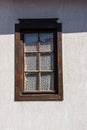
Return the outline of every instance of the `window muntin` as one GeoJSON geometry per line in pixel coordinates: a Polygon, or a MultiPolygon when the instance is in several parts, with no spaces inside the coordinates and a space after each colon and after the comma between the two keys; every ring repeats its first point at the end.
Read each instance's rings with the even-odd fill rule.
{"type": "Polygon", "coordinates": [[[54,58],[53,46],[54,42],[53,44],[54,39],[53,41],[54,34],[52,33],[47,33],[43,32],[45,33],[24,33],[24,62],[25,60],[24,65],[24,91],[30,92],[32,91],[39,92],[43,91],[43,92],[47,91],[54,92],[55,88],[54,90],[54,83],[53,85],[54,79],[54,67],[53,56],[54,58]]]}

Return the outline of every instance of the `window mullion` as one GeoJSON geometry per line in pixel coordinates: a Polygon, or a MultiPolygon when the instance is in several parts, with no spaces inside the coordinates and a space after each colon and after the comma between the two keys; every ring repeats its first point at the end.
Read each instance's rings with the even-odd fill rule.
{"type": "Polygon", "coordinates": [[[40,41],[39,32],[38,35],[38,73],[39,71],[38,76],[39,76],[38,79],[38,86],[40,92],[41,89],[41,78],[40,65],[40,41]]]}

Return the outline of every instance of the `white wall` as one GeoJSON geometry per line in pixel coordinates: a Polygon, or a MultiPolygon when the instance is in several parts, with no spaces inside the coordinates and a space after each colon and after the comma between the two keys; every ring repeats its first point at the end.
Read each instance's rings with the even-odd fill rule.
{"type": "Polygon", "coordinates": [[[79,130],[87,130],[87,1],[85,0],[58,0],[0,0],[0,130],[79,130]],[[15,102],[14,99],[14,42],[15,44],[14,35],[14,28],[18,18],[43,18],[41,17],[48,18],[53,18],[58,17],[62,23],[63,27],[62,44],[63,42],[63,75],[64,101],[60,102],[56,101],[43,101],[15,102]]]}

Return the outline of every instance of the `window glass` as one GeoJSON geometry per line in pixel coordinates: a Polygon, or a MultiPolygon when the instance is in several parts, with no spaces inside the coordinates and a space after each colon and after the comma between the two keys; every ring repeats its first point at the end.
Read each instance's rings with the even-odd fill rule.
{"type": "Polygon", "coordinates": [[[25,74],[25,91],[33,90],[31,91],[36,90],[38,89],[38,75],[35,73],[28,73],[30,74],[25,74]]]}
{"type": "Polygon", "coordinates": [[[38,58],[37,54],[33,54],[35,53],[31,54],[25,54],[25,68],[26,72],[28,70],[37,70],[38,68],[38,58]]]}
{"type": "Polygon", "coordinates": [[[41,70],[53,70],[53,61],[52,54],[41,54],[40,56],[40,60],[41,70]]]}
{"type": "Polygon", "coordinates": [[[33,33],[31,34],[29,33],[24,35],[24,46],[25,50],[24,54],[25,64],[24,62],[25,69],[25,73],[28,73],[24,76],[25,80],[25,90],[28,91],[37,90],[39,91],[54,90],[53,85],[53,33],[33,33]]]}
{"type": "Polygon", "coordinates": [[[41,33],[40,36],[40,50],[43,51],[52,51],[53,49],[53,33],[41,33]]]}
{"type": "Polygon", "coordinates": [[[37,48],[38,34],[36,33],[34,34],[25,34],[24,38],[25,44],[25,50],[28,51],[36,51],[37,49],[37,48]]]}
{"type": "Polygon", "coordinates": [[[54,89],[53,86],[53,74],[51,73],[42,73],[41,76],[41,86],[42,90],[53,90],[54,89]]]}

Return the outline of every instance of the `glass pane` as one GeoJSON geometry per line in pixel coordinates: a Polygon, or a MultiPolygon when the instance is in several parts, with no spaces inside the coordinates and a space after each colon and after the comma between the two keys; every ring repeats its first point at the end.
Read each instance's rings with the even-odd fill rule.
{"type": "Polygon", "coordinates": [[[37,90],[38,82],[38,74],[32,73],[30,74],[25,74],[25,89],[26,91],[33,90],[37,90]]]}
{"type": "Polygon", "coordinates": [[[25,70],[37,70],[38,69],[38,65],[37,56],[36,54],[26,54],[25,57],[25,70]]]}
{"type": "Polygon", "coordinates": [[[39,34],[34,33],[36,34],[25,34],[24,38],[25,46],[25,50],[28,51],[36,51],[37,49],[38,35],[39,34]]]}
{"type": "Polygon", "coordinates": [[[53,70],[53,61],[52,54],[41,54],[40,58],[41,70],[53,70]]]}
{"type": "Polygon", "coordinates": [[[47,74],[43,73],[41,75],[41,86],[42,90],[54,90],[53,83],[53,74],[51,74],[53,73],[49,74],[45,73],[47,74]]]}
{"type": "Polygon", "coordinates": [[[43,33],[41,34],[40,35],[40,50],[43,51],[52,51],[53,49],[53,33],[43,33]]]}

